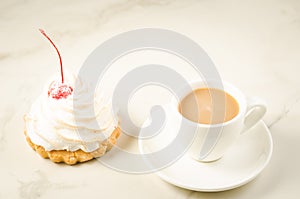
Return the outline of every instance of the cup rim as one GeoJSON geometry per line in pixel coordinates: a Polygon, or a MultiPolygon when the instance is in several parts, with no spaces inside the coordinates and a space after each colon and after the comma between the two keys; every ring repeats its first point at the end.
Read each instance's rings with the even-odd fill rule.
{"type": "Polygon", "coordinates": [[[227,93],[233,97],[236,101],[237,102],[239,107],[239,111],[237,115],[231,119],[225,122],[218,123],[212,124],[206,124],[195,122],[187,118],[180,113],[178,109],[179,102],[191,92],[186,93],[178,98],[173,97],[173,104],[175,100],[176,106],[176,113],[180,115],[184,120],[192,124],[198,125],[200,127],[220,127],[225,126],[236,121],[237,120],[246,112],[247,105],[246,103],[245,96],[237,87],[230,83],[226,81],[222,81],[222,88],[212,87],[199,87],[193,88],[196,84],[200,84],[204,83],[206,85],[208,84],[205,82],[217,82],[213,80],[205,80],[207,81],[201,80],[194,80],[187,83],[189,84],[184,86],[179,89],[181,91],[188,87],[188,86],[192,87],[192,91],[197,90],[195,89],[203,88],[218,89],[223,91],[227,93]],[[229,91],[226,89],[230,88],[230,89],[234,91],[229,91]],[[232,94],[232,92],[236,92],[236,95],[232,94]],[[238,97],[235,96],[238,95],[238,97]]]}

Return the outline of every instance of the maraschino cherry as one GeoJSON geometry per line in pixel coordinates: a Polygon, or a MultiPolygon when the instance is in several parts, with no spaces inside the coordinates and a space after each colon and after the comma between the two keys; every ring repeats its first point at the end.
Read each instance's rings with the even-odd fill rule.
{"type": "Polygon", "coordinates": [[[63,70],[62,61],[60,53],[58,49],[51,39],[48,36],[45,32],[44,30],[40,29],[38,30],[48,39],[55,49],[56,50],[59,57],[60,62],[61,76],[61,82],[56,81],[52,82],[49,88],[48,92],[48,96],[58,100],[67,98],[68,96],[72,94],[73,90],[73,88],[64,82],[64,77],[63,70]]]}

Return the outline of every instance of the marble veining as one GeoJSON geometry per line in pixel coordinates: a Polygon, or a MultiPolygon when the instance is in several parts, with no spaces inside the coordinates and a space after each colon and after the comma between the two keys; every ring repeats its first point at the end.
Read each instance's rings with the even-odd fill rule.
{"type": "Polygon", "coordinates": [[[19,179],[18,180],[18,181],[20,185],[19,189],[20,193],[20,197],[25,199],[29,199],[40,198],[47,190],[52,188],[53,186],[57,186],[47,179],[46,175],[42,172],[40,171],[36,171],[32,181],[26,181],[26,182],[19,179]]]}
{"type": "Polygon", "coordinates": [[[7,140],[6,136],[9,131],[8,126],[8,125],[11,121],[12,120],[15,113],[15,108],[13,107],[5,107],[2,114],[1,115],[0,120],[1,118],[0,127],[0,151],[4,149],[5,145],[7,144],[7,140]]]}
{"type": "Polygon", "coordinates": [[[279,115],[279,116],[272,121],[267,125],[269,128],[270,129],[275,125],[281,121],[282,119],[286,118],[289,113],[300,101],[300,97],[296,97],[298,98],[293,99],[292,103],[291,103],[288,105],[284,105],[283,110],[279,115]]]}
{"type": "MultiPolygon", "coordinates": [[[[91,6],[87,5],[93,12],[88,12],[80,10],[80,3],[78,7],[76,4],[70,6],[81,11],[78,13],[84,13],[85,16],[75,15],[70,18],[73,21],[80,22],[80,26],[67,24],[70,27],[67,29],[62,29],[53,31],[52,34],[63,37],[66,36],[69,38],[78,38],[87,35],[96,30],[100,28],[110,21],[129,12],[135,8],[140,7],[145,8],[155,6],[166,6],[177,1],[164,0],[160,0],[156,1],[152,0],[128,0],[122,1],[119,0],[115,1],[107,1],[99,2],[95,1],[95,6],[91,6]]],[[[0,52],[0,60],[5,59],[9,57],[14,58],[21,56],[28,56],[28,55],[38,51],[42,46],[41,44],[37,45],[35,43],[32,47],[32,42],[27,48],[4,52],[0,52]]],[[[25,10],[31,9],[30,4],[34,5],[34,9],[33,12],[36,12],[43,5],[33,1],[17,1],[9,5],[2,10],[7,10],[11,9],[15,12],[22,8],[20,15],[27,14],[25,10]]],[[[0,15],[4,21],[15,20],[11,16],[9,12],[2,12],[0,15]]],[[[52,8],[56,8],[54,4],[50,6],[50,10],[54,10],[54,11],[59,13],[63,12],[63,8],[54,9],[52,8]]],[[[59,15],[55,16],[54,14],[53,20],[62,20],[59,15]]],[[[24,24],[31,25],[29,21],[23,21],[24,24]]],[[[49,20],[48,16],[45,21],[48,22],[49,20]]],[[[7,35],[13,34],[15,33],[7,33],[7,35]]],[[[41,23],[45,26],[44,22],[41,23]]]]}
{"type": "MultiPolygon", "coordinates": [[[[101,1],[59,0],[50,1],[26,0],[2,0],[0,4],[0,90],[1,94],[0,113],[0,198],[48,199],[57,198],[138,198],[215,199],[227,198],[236,199],[264,198],[265,199],[298,198],[300,194],[299,186],[300,182],[299,160],[296,156],[300,148],[299,142],[300,116],[300,83],[299,74],[300,56],[300,2],[296,0],[247,0],[243,1],[209,0],[105,0],[101,1]],[[217,65],[222,76],[239,87],[247,94],[252,94],[266,99],[269,108],[264,120],[270,129],[274,140],[274,152],[271,162],[256,180],[240,188],[220,193],[202,193],[182,189],[166,183],[154,174],[140,175],[131,175],[115,171],[93,161],[71,167],[52,163],[39,157],[26,143],[23,133],[24,124],[23,117],[28,111],[32,103],[40,93],[47,79],[58,72],[57,58],[53,50],[39,34],[37,28],[43,28],[52,35],[63,55],[63,63],[72,69],[80,65],[94,48],[102,41],[118,33],[142,27],[158,27],[177,31],[189,37],[200,44],[208,53],[217,65]]],[[[132,145],[132,141],[122,145],[132,145]]],[[[181,68],[184,73],[192,74],[181,68]]]]}
{"type": "Polygon", "coordinates": [[[53,189],[58,190],[62,190],[70,188],[74,188],[74,185],[70,185],[52,182],[53,181],[49,180],[45,173],[40,170],[36,170],[32,175],[31,180],[26,181],[24,180],[18,179],[19,187],[19,194],[20,198],[25,199],[33,199],[42,198],[44,194],[46,194],[48,190],[53,189]]]}

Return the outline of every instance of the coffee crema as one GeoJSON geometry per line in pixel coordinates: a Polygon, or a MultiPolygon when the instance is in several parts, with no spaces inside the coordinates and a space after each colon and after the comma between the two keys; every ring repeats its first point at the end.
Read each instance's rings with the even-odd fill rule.
{"type": "Polygon", "coordinates": [[[205,124],[214,124],[223,123],[228,121],[234,118],[239,112],[239,107],[238,103],[231,95],[224,91],[218,89],[212,88],[199,88],[190,93],[181,100],[178,107],[180,113],[186,118],[194,122],[205,124]]]}

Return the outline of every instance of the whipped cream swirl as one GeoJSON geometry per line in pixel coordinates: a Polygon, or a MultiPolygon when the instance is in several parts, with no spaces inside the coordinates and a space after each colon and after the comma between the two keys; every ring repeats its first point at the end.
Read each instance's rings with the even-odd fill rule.
{"type": "Polygon", "coordinates": [[[66,83],[76,90],[71,95],[64,99],[55,99],[48,95],[50,82],[41,95],[33,104],[29,113],[25,117],[27,134],[33,143],[44,147],[46,151],[57,150],[62,150],[75,151],[80,149],[86,152],[91,152],[99,148],[101,142],[108,138],[117,126],[118,122],[112,111],[111,99],[103,97],[103,93],[91,91],[88,83],[83,81],[74,75],[66,76],[66,83]]]}

